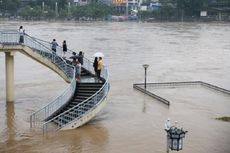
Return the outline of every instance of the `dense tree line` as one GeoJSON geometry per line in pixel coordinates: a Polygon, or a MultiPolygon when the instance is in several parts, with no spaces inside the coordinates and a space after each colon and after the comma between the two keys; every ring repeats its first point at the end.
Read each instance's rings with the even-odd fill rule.
{"type": "Polygon", "coordinates": [[[161,6],[159,10],[144,12],[143,11],[139,12],[139,15],[143,17],[141,18],[147,18],[152,17],[160,19],[177,19],[183,17],[188,17],[186,18],[193,17],[199,17],[201,9],[202,10],[208,9],[207,8],[209,0],[159,0],[159,1],[161,4],[161,6]]]}
{"type": "MultiPolygon", "coordinates": [[[[77,19],[75,20],[84,19],[104,19],[106,16],[118,14],[114,8],[110,6],[103,4],[97,3],[97,0],[91,0],[90,4],[82,6],[77,6],[71,3],[69,7],[69,0],[42,0],[31,1],[25,5],[19,0],[0,0],[0,12],[2,16],[19,16],[25,19],[51,19],[55,18],[68,19],[77,19]],[[44,6],[41,4],[45,1],[44,6]],[[57,3],[57,9],[56,6],[56,1],[57,3]]],[[[188,18],[193,18],[199,17],[201,10],[206,10],[211,1],[213,2],[213,0],[159,0],[161,7],[157,10],[139,11],[138,16],[142,18],[142,19],[147,18],[169,19],[188,18]]],[[[226,5],[230,8],[230,0],[215,0],[214,2],[222,5],[226,5]]],[[[151,4],[151,0],[146,0],[143,2],[147,5],[151,4]]]]}
{"type": "Polygon", "coordinates": [[[8,14],[16,14],[16,11],[20,3],[20,1],[18,0],[0,0],[0,10],[2,11],[0,11],[3,15],[8,14]]]}
{"type": "Polygon", "coordinates": [[[79,19],[83,17],[87,18],[96,19],[101,18],[99,19],[104,19],[110,14],[117,14],[116,10],[112,7],[108,6],[104,4],[94,3],[90,3],[92,4],[85,5],[83,6],[73,7],[71,13],[72,11],[72,15],[75,19],[79,19]]]}
{"type": "Polygon", "coordinates": [[[43,6],[43,0],[31,1],[25,5],[21,4],[20,0],[0,0],[0,12],[2,16],[13,16],[18,17],[18,16],[25,19],[55,19],[53,18],[60,19],[92,19],[103,19],[110,14],[117,14],[116,10],[114,8],[107,5],[93,2],[87,5],[79,6],[77,6],[71,3],[69,6],[69,0],[46,0],[43,6]],[[57,8],[56,5],[56,1],[57,3],[57,8]]]}

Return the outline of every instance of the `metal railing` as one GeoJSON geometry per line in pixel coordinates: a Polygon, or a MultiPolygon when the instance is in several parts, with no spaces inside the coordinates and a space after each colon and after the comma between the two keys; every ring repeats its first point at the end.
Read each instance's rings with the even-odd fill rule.
{"type": "MultiPolygon", "coordinates": [[[[49,127],[50,126],[52,130],[53,128],[52,123],[55,122],[58,126],[56,130],[63,128],[66,125],[83,117],[83,116],[89,112],[93,111],[103,100],[107,95],[109,90],[109,75],[108,71],[106,67],[103,67],[103,71],[101,73],[103,77],[105,80],[105,82],[101,88],[93,95],[75,106],[68,110],[45,122],[44,121],[43,128],[43,132],[44,132],[48,131],[49,127]]],[[[93,68],[92,62],[88,61],[90,60],[85,60],[85,67],[89,67],[90,68],[86,70],[88,70],[92,72],[93,68]]]]}
{"type": "MultiPolygon", "coordinates": [[[[88,59],[84,57],[83,59],[83,63],[85,63],[81,66],[84,68],[89,71],[89,72],[94,73],[93,62],[88,59]]],[[[35,39],[42,44],[48,48],[51,48],[51,43],[40,39],[34,38],[35,39]]],[[[62,48],[59,43],[59,47],[58,45],[56,51],[57,55],[64,57],[62,48]]],[[[75,51],[68,49],[66,53],[65,57],[68,58],[72,56],[74,55],[71,53],[75,52],[75,51]]],[[[101,74],[102,78],[106,78],[105,74],[108,72],[101,72],[101,74]]],[[[105,67],[101,70],[103,71],[107,71],[106,67],[105,67]]]]}
{"type": "Polygon", "coordinates": [[[66,88],[64,92],[53,101],[39,110],[33,113],[30,117],[30,126],[32,127],[37,125],[43,121],[57,110],[67,102],[69,101],[69,100],[74,94],[76,86],[75,73],[75,67],[72,66],[66,63],[66,61],[62,58],[54,53],[52,51],[47,45],[45,45],[40,41],[35,38],[28,36],[30,35],[24,34],[24,43],[19,43],[19,39],[20,35],[17,31],[0,31],[0,44],[13,45],[24,45],[29,47],[35,52],[41,55],[42,57],[47,59],[53,63],[65,73],[67,77],[71,80],[70,85],[66,88]]]}
{"type": "Polygon", "coordinates": [[[194,86],[201,86],[206,87],[213,90],[226,94],[230,95],[230,90],[225,89],[208,83],[201,81],[188,81],[184,82],[172,82],[154,83],[147,83],[147,87],[145,90],[144,85],[144,83],[133,84],[133,88],[134,88],[162,102],[168,105],[170,105],[170,101],[167,100],[159,96],[148,90],[148,89],[153,88],[168,88],[173,87],[173,88],[177,87],[194,86]]]}
{"type": "MultiPolygon", "coordinates": [[[[25,34],[24,37],[24,43],[22,44],[31,48],[36,52],[42,56],[48,59],[61,69],[71,80],[70,84],[65,91],[52,102],[35,112],[30,116],[30,123],[31,127],[35,126],[41,123],[56,111],[62,106],[70,100],[74,93],[76,88],[75,72],[75,68],[72,66],[67,64],[63,58],[61,58],[62,52],[62,47],[58,46],[56,55],[52,52],[50,43],[30,36],[25,34]]],[[[109,74],[107,69],[104,65],[100,75],[105,79],[105,82],[101,88],[93,95],[87,99],[80,103],[74,107],[43,123],[43,130],[47,130],[49,125],[56,120],[60,120],[64,122],[58,123],[58,129],[63,127],[67,124],[76,119],[79,119],[87,113],[95,109],[103,100],[107,96],[109,89],[109,74]]],[[[19,45],[19,39],[20,35],[17,31],[3,32],[0,31],[0,44],[8,44],[19,45]]],[[[93,74],[94,73],[93,64],[91,61],[84,57],[84,65],[81,66],[93,74]]],[[[71,56],[73,51],[68,50],[66,56],[71,56]]]]}

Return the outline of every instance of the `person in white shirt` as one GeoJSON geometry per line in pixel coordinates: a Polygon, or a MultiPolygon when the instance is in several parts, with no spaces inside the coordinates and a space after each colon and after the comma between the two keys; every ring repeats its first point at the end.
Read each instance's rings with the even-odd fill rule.
{"type": "Polygon", "coordinates": [[[52,43],[51,41],[51,48],[53,51],[53,53],[56,53],[56,50],[58,45],[56,41],[56,39],[53,39],[52,43]]]}
{"type": "Polygon", "coordinates": [[[80,83],[81,78],[80,80],[81,70],[81,64],[77,59],[76,63],[76,67],[75,65],[76,71],[76,77],[77,81],[79,81],[80,83]]]}
{"type": "Polygon", "coordinates": [[[23,26],[20,26],[19,29],[19,35],[20,35],[19,39],[19,43],[24,43],[24,39],[25,29],[24,31],[23,26]]]}

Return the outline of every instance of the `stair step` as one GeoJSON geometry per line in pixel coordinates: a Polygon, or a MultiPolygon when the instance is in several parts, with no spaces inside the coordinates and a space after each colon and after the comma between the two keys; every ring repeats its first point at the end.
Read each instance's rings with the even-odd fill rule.
{"type": "MultiPolygon", "coordinates": [[[[82,95],[84,96],[76,96],[77,99],[86,99],[90,97],[86,96],[82,95]]],[[[74,97],[74,99],[75,99],[75,98],[74,97]]]]}
{"type": "Polygon", "coordinates": [[[103,86],[99,85],[86,85],[88,86],[85,85],[83,86],[77,86],[77,90],[78,89],[84,88],[82,89],[87,88],[101,88],[103,86]]]}
{"type": "Polygon", "coordinates": [[[77,104],[85,100],[75,99],[77,100],[73,100],[71,103],[77,104]]]}
{"type": "Polygon", "coordinates": [[[85,91],[81,91],[75,94],[79,94],[79,95],[83,94],[87,94],[91,96],[97,92],[98,90],[94,91],[88,91],[90,92],[85,91]]]}
{"type": "Polygon", "coordinates": [[[78,104],[74,103],[70,103],[68,106],[72,107],[71,108],[76,106],[78,104]]]}
{"type": "Polygon", "coordinates": [[[99,90],[101,88],[95,87],[86,87],[82,88],[78,88],[76,91],[76,92],[81,91],[82,92],[87,91],[91,91],[95,92],[99,90]]]}
{"type": "MultiPolygon", "coordinates": [[[[79,105],[81,106],[76,106],[78,105],[93,95],[102,87],[103,83],[79,83],[75,84],[77,85],[74,97],[71,100],[67,105],[62,108],[51,117],[54,117],[68,110],[72,109],[71,112],[67,112],[60,120],[60,118],[53,121],[56,123],[60,126],[62,126],[67,123],[84,114],[88,111],[93,107],[95,106],[94,101],[92,101],[85,103],[79,105]],[[75,108],[73,110],[73,107],[77,107],[75,108]]],[[[87,71],[83,70],[82,71],[81,75],[90,75],[87,71]]],[[[56,62],[59,62],[59,58],[58,61],[56,62]]],[[[61,60],[60,62],[62,62],[61,60]]]]}
{"type": "MultiPolygon", "coordinates": [[[[72,108],[71,106],[68,106],[62,109],[63,111],[64,112],[72,108]]],[[[86,107],[82,107],[81,109],[79,108],[78,110],[81,110],[82,109],[84,111],[88,110],[87,109],[86,107]]]]}
{"type": "Polygon", "coordinates": [[[79,92],[81,93],[78,92],[76,96],[79,97],[77,96],[82,96],[89,97],[93,95],[95,93],[91,93],[79,92]]]}
{"type": "Polygon", "coordinates": [[[71,100],[74,101],[83,101],[89,98],[76,97],[78,96],[75,97],[71,100]]]}
{"type": "Polygon", "coordinates": [[[78,85],[79,87],[88,86],[102,86],[104,84],[102,83],[79,83],[78,85]]]}
{"type": "Polygon", "coordinates": [[[97,90],[93,91],[94,90],[80,90],[80,89],[76,92],[81,93],[89,93],[93,94],[96,93],[97,90]]]}
{"type": "Polygon", "coordinates": [[[75,106],[68,105],[64,108],[66,108],[66,110],[68,110],[72,108],[73,107],[75,106]]]}

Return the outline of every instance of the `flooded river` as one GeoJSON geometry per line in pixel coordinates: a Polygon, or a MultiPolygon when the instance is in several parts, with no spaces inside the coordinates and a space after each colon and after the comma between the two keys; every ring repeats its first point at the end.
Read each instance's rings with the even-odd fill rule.
{"type": "Polygon", "coordinates": [[[120,23],[116,22],[112,23],[72,23],[66,22],[58,23],[36,22],[4,22],[0,21],[0,29],[18,29],[19,25],[23,25],[27,33],[34,37],[51,42],[54,37],[60,45],[65,39],[69,48],[76,51],[84,51],[87,58],[92,59],[95,52],[100,51],[105,54],[104,62],[109,68],[111,88],[108,99],[108,104],[91,122],[77,129],[42,136],[42,129],[30,129],[29,116],[33,111],[37,110],[52,100],[63,92],[67,85],[57,74],[42,65],[19,53],[15,54],[15,103],[5,104],[5,58],[2,52],[0,56],[0,153],[101,153],[166,153],[166,133],[164,129],[165,120],[170,117],[172,121],[178,121],[178,125],[188,131],[185,138],[184,147],[181,153],[230,153],[230,123],[216,120],[215,117],[230,116],[230,95],[223,94],[200,86],[190,87],[149,89],[157,94],[171,101],[170,107],[141,93],[133,88],[133,83],[144,83],[144,70],[142,65],[146,63],[150,65],[147,71],[147,82],[194,81],[203,81],[230,90],[230,23],[120,23]]]}

